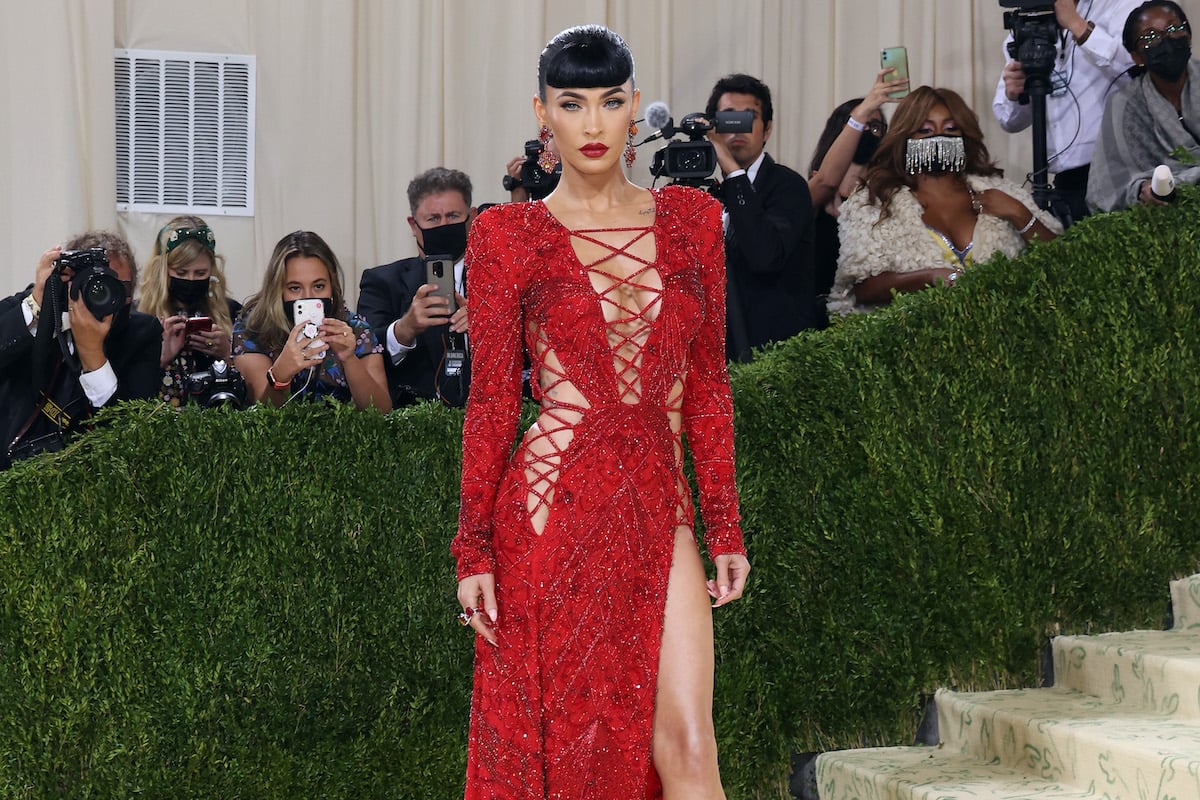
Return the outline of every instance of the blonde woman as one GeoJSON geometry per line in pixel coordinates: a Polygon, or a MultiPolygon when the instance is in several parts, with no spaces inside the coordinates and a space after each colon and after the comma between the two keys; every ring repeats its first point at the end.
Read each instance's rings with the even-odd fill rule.
{"type": "Polygon", "coordinates": [[[186,398],[187,374],[208,369],[216,359],[229,359],[231,351],[232,321],[241,309],[241,304],[227,296],[223,257],[216,252],[216,241],[212,230],[203,219],[193,216],[180,216],[172,219],[159,232],[155,242],[154,255],[144,270],[138,306],[140,311],[158,317],[163,327],[160,366],[163,370],[163,379],[159,391],[160,398],[176,406],[186,398]]]}

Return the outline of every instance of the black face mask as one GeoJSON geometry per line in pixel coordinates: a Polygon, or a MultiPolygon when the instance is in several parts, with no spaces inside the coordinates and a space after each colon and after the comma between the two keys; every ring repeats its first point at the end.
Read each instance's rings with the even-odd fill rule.
{"type": "Polygon", "coordinates": [[[1143,53],[1143,58],[1147,71],[1160,78],[1172,83],[1179,80],[1185,74],[1191,55],[1191,43],[1188,37],[1175,38],[1167,37],[1160,42],[1143,53]]]}
{"type": "Polygon", "coordinates": [[[467,232],[466,221],[427,228],[422,228],[423,249],[426,256],[435,255],[449,255],[456,261],[464,254],[467,246],[467,232]]]}
{"type": "MultiPolygon", "coordinates": [[[[296,300],[284,300],[283,305],[286,317],[290,324],[294,324],[294,307],[296,300]]],[[[328,319],[334,316],[333,302],[331,298],[321,298],[323,302],[324,317],[328,319]]],[[[317,299],[315,298],[303,298],[306,299],[317,299]]]]}
{"type": "Polygon", "coordinates": [[[878,148],[880,141],[880,137],[868,131],[862,132],[854,154],[852,158],[852,163],[858,165],[864,165],[868,163],[878,148]]]}
{"type": "Polygon", "coordinates": [[[192,280],[173,277],[169,277],[168,295],[171,299],[187,308],[193,308],[199,306],[208,296],[210,282],[208,279],[192,280]]]}

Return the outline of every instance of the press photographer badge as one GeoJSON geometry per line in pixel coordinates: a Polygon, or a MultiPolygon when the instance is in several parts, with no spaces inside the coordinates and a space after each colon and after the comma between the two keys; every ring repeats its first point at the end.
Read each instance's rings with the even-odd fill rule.
{"type": "Polygon", "coordinates": [[[445,355],[445,360],[444,375],[447,377],[458,377],[462,375],[464,366],[466,359],[466,351],[458,347],[446,350],[445,355]]]}

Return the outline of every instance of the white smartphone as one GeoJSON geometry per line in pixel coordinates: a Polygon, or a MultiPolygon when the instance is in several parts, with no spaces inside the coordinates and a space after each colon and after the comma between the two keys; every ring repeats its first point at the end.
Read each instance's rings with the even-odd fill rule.
{"type": "MultiPolygon", "coordinates": [[[[893,70],[890,74],[884,76],[884,80],[900,80],[909,78],[909,66],[906,48],[902,46],[884,48],[881,52],[881,68],[893,70]]],[[[908,88],[889,92],[888,96],[892,98],[902,98],[909,94],[908,88]]]]}
{"type": "Polygon", "coordinates": [[[293,325],[304,324],[301,330],[297,335],[297,343],[305,338],[310,339],[315,339],[319,331],[319,327],[325,318],[324,308],[325,300],[321,298],[302,298],[295,301],[293,308],[293,325]]]}

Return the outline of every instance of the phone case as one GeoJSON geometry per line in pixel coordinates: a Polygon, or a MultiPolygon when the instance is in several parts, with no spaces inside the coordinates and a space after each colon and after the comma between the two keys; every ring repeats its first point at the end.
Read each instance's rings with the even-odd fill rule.
{"type": "MultiPolygon", "coordinates": [[[[892,68],[893,72],[884,76],[885,80],[900,80],[909,78],[909,68],[906,48],[902,46],[885,48],[882,50],[880,64],[883,69],[892,68]]],[[[889,92],[888,96],[894,98],[903,98],[909,94],[909,90],[905,89],[889,92]]]]}
{"type": "Polygon", "coordinates": [[[454,280],[454,261],[447,259],[427,259],[425,263],[426,271],[426,282],[437,285],[437,289],[430,294],[444,298],[448,301],[449,313],[453,314],[457,309],[454,280]]]}
{"type": "Polygon", "coordinates": [[[319,326],[324,320],[324,300],[319,298],[303,298],[295,301],[293,313],[294,315],[293,326],[304,322],[311,322],[319,326]]]}
{"type": "Polygon", "coordinates": [[[193,317],[187,319],[185,323],[185,334],[199,333],[211,331],[213,327],[212,319],[208,317],[193,317]]]}

